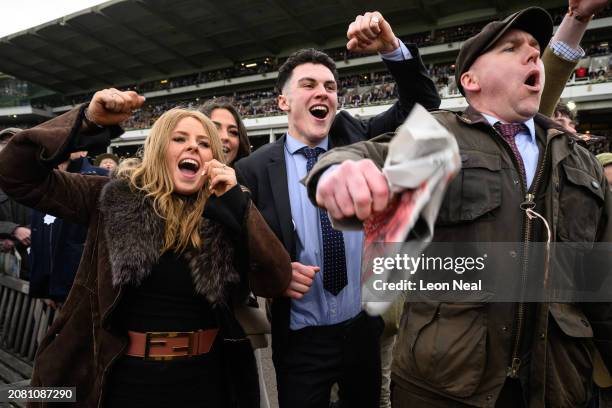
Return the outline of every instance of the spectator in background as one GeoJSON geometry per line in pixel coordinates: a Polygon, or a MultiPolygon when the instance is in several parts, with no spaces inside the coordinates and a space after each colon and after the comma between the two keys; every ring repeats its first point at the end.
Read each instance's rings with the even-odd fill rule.
{"type": "Polygon", "coordinates": [[[198,109],[210,118],[217,128],[221,140],[223,144],[223,149],[226,160],[226,164],[232,166],[235,161],[247,156],[251,153],[251,148],[246,129],[239,112],[233,105],[229,98],[221,97],[206,102],[198,109]]]}
{"type": "Polygon", "coordinates": [[[569,108],[566,104],[562,103],[558,103],[554,111],[553,115],[553,119],[559,124],[569,131],[573,133],[577,133],[576,126],[576,111],[569,108]]]}
{"type": "MultiPolygon", "coordinates": [[[[594,367],[593,380],[596,386],[596,396],[592,402],[592,406],[593,408],[597,407],[604,408],[612,406],[612,376],[610,373],[610,368],[605,366],[600,357],[596,357],[594,363],[594,367]]],[[[610,191],[612,191],[612,153],[608,152],[606,153],[602,153],[596,156],[603,167],[610,191]]]]}
{"type": "Polygon", "coordinates": [[[96,157],[94,162],[94,166],[99,167],[105,169],[109,173],[113,171],[118,165],[120,160],[118,156],[114,154],[110,153],[104,153],[97,156],[96,157]]]}
{"type": "MultiPolygon", "coordinates": [[[[32,210],[18,203],[14,200],[10,198],[0,189],[0,251],[2,254],[2,261],[0,264],[0,272],[8,273],[25,280],[29,279],[29,269],[27,260],[28,256],[27,250],[31,243],[30,214],[32,210]]],[[[9,141],[17,132],[22,130],[18,128],[8,128],[0,131],[0,151],[4,148],[9,141]]]]}
{"type": "Polygon", "coordinates": [[[555,109],[552,117],[554,121],[564,128],[567,131],[575,134],[579,140],[582,146],[590,150],[590,146],[589,146],[592,141],[590,134],[586,134],[578,133],[576,128],[577,124],[576,115],[577,117],[577,112],[569,108],[566,104],[562,103],[558,103],[555,109]]]}
{"type": "Polygon", "coordinates": [[[612,190],[612,155],[611,151],[606,153],[602,153],[596,156],[602,165],[603,166],[605,175],[609,185],[611,192],[612,190]]]}
{"type": "MultiPolygon", "coordinates": [[[[71,288],[81,259],[88,228],[84,225],[72,223],[35,210],[32,213],[32,245],[30,255],[31,272],[29,296],[36,298],[48,299],[47,303],[54,308],[62,304],[66,299],[71,288]]],[[[92,166],[85,151],[71,153],[70,159],[58,166],[59,170],[80,174],[106,176],[108,171],[102,168],[92,166]]]]}
{"type": "Polygon", "coordinates": [[[142,161],[141,155],[139,155],[140,149],[136,157],[131,157],[122,159],[117,167],[110,172],[108,176],[115,178],[119,178],[129,173],[140,165],[142,161]]]}

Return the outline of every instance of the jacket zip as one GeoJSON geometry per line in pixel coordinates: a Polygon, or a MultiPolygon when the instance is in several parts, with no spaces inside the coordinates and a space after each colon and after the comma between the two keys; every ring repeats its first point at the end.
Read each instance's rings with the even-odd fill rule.
{"type": "MultiPolygon", "coordinates": [[[[532,219],[528,216],[527,211],[532,210],[535,206],[535,193],[538,188],[547,163],[548,147],[548,142],[545,148],[543,159],[531,187],[525,194],[525,200],[521,203],[520,207],[525,213],[524,220],[523,261],[521,276],[521,295],[525,290],[527,276],[529,244],[531,236],[532,219]]],[[[516,331],[515,338],[510,365],[506,370],[507,377],[515,379],[518,378],[518,373],[522,362],[519,356],[520,341],[524,324],[525,312],[525,302],[519,302],[516,316],[516,331]]],[[[521,169],[517,159],[512,152],[511,157],[512,157],[517,169],[521,169]]],[[[522,180],[524,189],[526,189],[526,180],[522,180]]],[[[521,179],[524,179],[521,173],[521,179]]]]}
{"type": "MultiPolygon", "coordinates": [[[[53,230],[55,219],[54,222],[50,224],[49,225],[49,249],[50,253],[49,266],[50,266],[49,270],[49,274],[53,274],[54,264],[54,252],[53,239],[54,237],[53,230]]],[[[44,216],[43,218],[43,225],[44,223],[44,216]]],[[[48,214],[44,214],[45,217],[48,214]]]]}

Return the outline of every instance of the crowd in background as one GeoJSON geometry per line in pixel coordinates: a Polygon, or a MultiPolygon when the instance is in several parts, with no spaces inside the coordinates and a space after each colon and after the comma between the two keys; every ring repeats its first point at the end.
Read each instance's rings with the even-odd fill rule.
{"type": "MultiPolygon", "coordinates": [[[[392,77],[386,72],[372,72],[364,74],[358,74],[339,78],[338,106],[343,109],[389,103],[397,98],[396,84],[392,77]]],[[[608,44],[597,43],[585,48],[586,56],[578,65],[568,85],[608,81],[612,79],[612,58],[608,44]]],[[[230,98],[243,117],[260,117],[281,114],[276,102],[276,93],[272,87],[265,90],[240,92],[216,95],[212,97],[225,96],[230,98]]],[[[149,128],[155,119],[166,110],[173,106],[180,105],[188,107],[198,105],[200,98],[165,100],[157,98],[146,103],[142,110],[132,117],[125,125],[127,129],[138,129],[149,128]]],[[[454,79],[455,69],[454,64],[437,64],[429,66],[429,72],[442,98],[460,96],[454,79]]]]}
{"type": "MultiPolygon", "coordinates": [[[[199,105],[206,99],[212,99],[222,96],[229,98],[243,117],[250,118],[277,115],[282,113],[278,107],[275,90],[271,87],[264,90],[235,92],[230,94],[224,93],[208,96],[204,98],[196,97],[182,98],[178,95],[173,99],[155,98],[150,100],[133,116],[124,125],[124,129],[147,129],[165,111],[176,106],[182,106],[192,108],[199,105]]],[[[395,82],[390,74],[385,71],[374,71],[363,74],[358,74],[342,77],[339,81],[338,102],[341,109],[353,108],[390,103],[397,98],[397,91],[395,82]]],[[[612,80],[612,57],[609,43],[599,42],[585,46],[586,55],[578,65],[568,85],[601,82],[606,82],[612,80]]],[[[441,97],[449,97],[460,96],[454,78],[455,68],[454,64],[433,64],[428,67],[430,75],[436,86],[441,97]]],[[[174,87],[186,86],[186,79],[178,79],[170,81],[174,87]]],[[[7,88],[1,88],[2,83],[0,79],[0,93],[7,95],[7,88]]],[[[30,126],[24,123],[14,126],[24,128],[30,126]]],[[[83,96],[82,101],[88,100],[83,96]]],[[[24,92],[25,88],[19,87],[24,92]]]]}
{"type": "MultiPolygon", "coordinates": [[[[165,111],[174,106],[184,106],[189,108],[199,105],[204,99],[212,99],[222,96],[229,98],[243,117],[250,118],[282,114],[277,105],[275,90],[270,87],[266,89],[228,93],[210,94],[200,97],[155,98],[150,101],[125,124],[126,129],[147,129],[165,111]]],[[[397,98],[396,84],[391,76],[385,72],[374,71],[339,78],[339,108],[353,108],[388,103],[397,98]]],[[[169,89],[173,89],[250,75],[263,74],[276,71],[287,58],[276,58],[271,56],[252,61],[237,63],[231,67],[127,86],[142,93],[169,89]]],[[[8,77],[0,79],[0,106],[14,106],[25,102],[37,108],[52,106],[75,105],[91,99],[91,93],[68,96],[55,95],[32,99],[32,84],[8,77]]],[[[612,53],[608,42],[598,42],[584,45],[585,56],[578,65],[568,85],[610,81],[612,77],[612,53]]],[[[421,47],[462,41],[479,32],[486,22],[479,22],[407,35],[400,38],[407,43],[414,43],[421,47]]],[[[438,63],[428,65],[430,74],[442,98],[452,97],[460,95],[454,80],[455,65],[451,63],[438,63]]],[[[365,56],[341,47],[325,51],[336,61],[357,58],[365,56]]],[[[555,24],[559,24],[566,12],[565,8],[549,10],[555,24]]],[[[608,6],[597,18],[612,16],[612,7],[608,6]]],[[[29,127],[24,122],[20,127],[29,127]]]]}
{"type": "MultiPolygon", "coordinates": [[[[141,93],[185,87],[199,84],[225,80],[238,77],[275,72],[286,59],[269,56],[256,60],[237,63],[233,66],[215,70],[199,72],[192,74],[126,86],[141,93]]],[[[21,81],[0,78],[0,106],[14,106],[18,104],[31,104],[35,107],[73,105],[87,101],[92,97],[91,93],[67,96],[55,95],[36,98],[32,98],[31,85],[21,81]],[[6,105],[1,101],[6,99],[6,105]]],[[[487,22],[485,21],[406,35],[400,38],[406,43],[415,43],[421,48],[423,47],[462,41],[477,33],[487,22]]],[[[327,54],[337,61],[359,58],[366,55],[349,51],[344,47],[325,50],[327,54]]],[[[244,114],[248,116],[257,116],[276,112],[275,108],[266,102],[244,107],[244,114]]],[[[598,56],[610,54],[609,44],[596,43],[585,48],[586,56],[598,56]]],[[[448,75],[439,77],[437,83],[440,88],[442,96],[449,96],[457,93],[455,88],[442,78],[452,77],[452,72],[448,75]]],[[[355,95],[348,101],[348,105],[368,101],[376,102],[380,100],[374,97],[370,100],[366,94],[355,95]]],[[[560,23],[566,11],[565,7],[549,10],[556,25],[560,23]]],[[[612,8],[608,6],[597,18],[612,16],[612,8]]],[[[451,64],[429,67],[435,70],[451,70],[451,64]]],[[[593,80],[593,74],[588,72],[587,77],[593,80]]],[[[598,76],[599,80],[608,80],[607,76],[603,78],[598,76]]]]}

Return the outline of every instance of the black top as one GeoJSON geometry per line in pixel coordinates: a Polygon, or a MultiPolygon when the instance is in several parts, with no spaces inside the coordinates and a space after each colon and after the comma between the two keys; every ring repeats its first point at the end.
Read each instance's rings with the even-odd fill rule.
{"type": "Polygon", "coordinates": [[[155,331],[193,331],[210,328],[217,327],[212,311],[211,306],[203,296],[196,293],[192,277],[187,262],[184,258],[173,253],[165,253],[160,258],[157,264],[153,266],[150,276],[138,287],[129,287],[121,301],[118,316],[122,329],[140,332],[155,331]]]}
{"type": "MultiPolygon", "coordinates": [[[[219,344],[218,338],[211,351],[201,356],[169,361],[146,361],[139,357],[122,356],[111,369],[106,387],[105,407],[128,406],[132,407],[143,406],[149,407],[190,406],[225,407],[226,396],[218,350],[219,344]]],[[[151,275],[138,287],[128,287],[119,305],[116,315],[118,324],[123,329],[141,332],[154,331],[192,331],[217,327],[215,316],[211,306],[202,295],[196,293],[190,271],[187,262],[184,258],[173,253],[166,253],[160,257],[159,261],[152,269],[151,275]]]]}

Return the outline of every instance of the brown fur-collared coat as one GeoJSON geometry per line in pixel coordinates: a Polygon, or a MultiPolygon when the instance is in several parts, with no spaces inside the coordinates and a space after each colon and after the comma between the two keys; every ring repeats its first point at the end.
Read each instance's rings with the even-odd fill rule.
{"type": "MultiPolygon", "coordinates": [[[[155,215],[150,200],[130,189],[126,181],[57,171],[52,168],[66,159],[70,152],[106,143],[117,129],[94,129],[83,124],[83,106],[31,129],[18,133],[0,155],[0,188],[23,204],[52,215],[88,226],[88,236],[73,287],[63,308],[38,348],[32,381],[34,386],[76,386],[77,407],[102,407],[105,379],[114,361],[122,355],[127,345],[127,335],[113,325],[113,313],[121,298],[126,284],[138,285],[147,277],[158,258],[163,236],[163,221],[155,215]]],[[[231,307],[251,290],[260,297],[280,296],[288,286],[291,278],[291,264],[287,253],[263,220],[246,193],[237,186],[219,198],[210,199],[205,210],[201,231],[204,244],[201,249],[186,252],[196,289],[215,305],[223,339],[222,351],[227,367],[228,386],[231,391],[232,407],[259,407],[257,377],[251,346],[233,315],[231,307]]]]}

